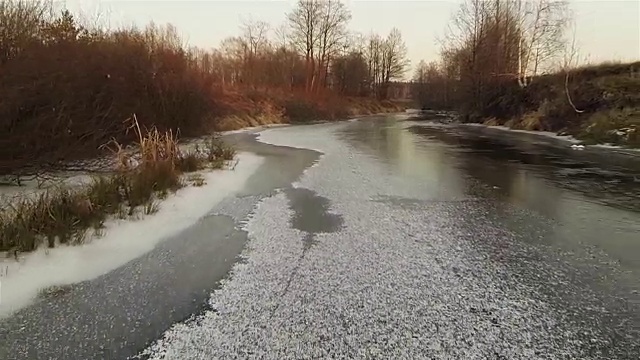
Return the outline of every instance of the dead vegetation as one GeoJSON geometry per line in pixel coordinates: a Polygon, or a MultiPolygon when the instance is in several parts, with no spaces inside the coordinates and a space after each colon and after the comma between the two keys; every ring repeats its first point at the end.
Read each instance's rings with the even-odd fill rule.
{"type": "MultiPolygon", "coordinates": [[[[316,63],[298,51],[294,28],[288,29],[281,34],[282,40],[267,38],[269,24],[251,23],[243,25],[241,35],[225,40],[219,49],[208,51],[186,46],[172,25],[109,29],[81,23],[73,14],[46,0],[0,0],[0,147],[0,176],[16,184],[23,178],[42,177],[54,170],[63,170],[78,161],[101,155],[101,145],[113,139],[125,145],[137,140],[124,121],[134,113],[143,128],[157,128],[160,133],[171,131],[183,137],[199,136],[204,133],[282,122],[340,118],[376,107],[392,110],[398,107],[375,104],[367,97],[384,95],[381,89],[402,70],[399,66],[404,60],[395,54],[396,67],[375,79],[369,77],[367,56],[354,56],[365,44],[349,40],[345,27],[349,12],[335,1],[317,4],[345,17],[337,24],[329,24],[320,15],[313,19],[332,39],[315,32],[314,37],[325,41],[309,56],[318,58],[316,63]],[[341,68],[340,73],[327,73],[330,58],[341,68]]],[[[400,34],[396,32],[393,38],[397,52],[402,48],[400,34]]]]}
{"type": "Polygon", "coordinates": [[[640,83],[640,62],[630,64],[606,64],[580,68],[572,71],[572,80],[569,86],[573,104],[566,101],[565,78],[563,73],[545,75],[535,78],[528,87],[500,95],[496,99],[501,105],[495,108],[499,116],[484,112],[483,116],[490,116],[491,125],[503,125],[515,129],[539,131],[547,131],[571,135],[587,144],[608,144],[634,148],[640,147],[639,135],[640,129],[640,83]],[[576,112],[574,107],[582,110],[576,112]]]}
{"type": "MultiPolygon", "coordinates": [[[[220,168],[235,157],[235,151],[216,138],[212,138],[201,148],[194,152],[181,153],[176,135],[170,131],[160,132],[155,128],[148,130],[141,130],[138,123],[134,121],[135,131],[139,139],[136,145],[138,152],[126,152],[118,142],[111,143],[111,148],[119,159],[119,167],[113,175],[95,177],[89,185],[74,190],[66,188],[55,188],[41,194],[34,198],[25,198],[11,205],[9,209],[0,212],[0,251],[18,252],[35,250],[39,246],[45,244],[51,248],[59,244],[80,244],[85,240],[89,229],[100,230],[109,217],[124,219],[140,215],[149,215],[157,212],[160,206],[158,201],[185,185],[183,174],[210,168],[220,168]]],[[[199,182],[197,177],[188,177],[187,184],[198,186],[204,186],[204,178],[199,182]]]]}
{"type": "MultiPolygon", "coordinates": [[[[161,199],[185,184],[183,174],[207,168],[221,168],[236,153],[215,136],[192,151],[180,151],[178,137],[197,137],[219,131],[273,123],[339,119],[358,114],[398,111],[401,107],[390,101],[376,99],[387,97],[386,86],[405,69],[404,46],[399,32],[395,31],[386,41],[375,35],[368,41],[351,39],[346,32],[347,10],[335,2],[317,4],[345,17],[339,24],[329,24],[321,15],[313,19],[325,33],[313,35],[322,40],[309,58],[299,51],[293,29],[282,32],[282,42],[266,38],[266,24],[244,24],[241,36],[226,40],[220,48],[213,51],[187,47],[172,25],[109,29],[83,24],[68,11],[59,11],[52,1],[0,0],[0,181],[19,184],[25,179],[46,180],[52,173],[69,169],[82,170],[87,159],[113,155],[118,159],[116,173],[105,176],[96,176],[89,185],[76,189],[55,187],[35,197],[25,197],[0,212],[0,251],[30,251],[43,244],[49,245],[82,243],[91,227],[98,235],[106,219],[112,216],[123,219],[156,212],[161,199]],[[383,56],[393,57],[392,68],[380,69],[383,56]],[[368,44],[376,48],[364,54],[359,49],[368,44]],[[327,72],[334,62],[341,71],[327,72]]],[[[205,184],[196,175],[186,181],[198,187],[205,184]]]]}
{"type": "Polygon", "coordinates": [[[482,122],[493,125],[503,125],[516,129],[554,132],[571,135],[588,143],[606,143],[630,147],[640,147],[637,139],[640,102],[640,62],[623,64],[611,62],[595,65],[576,67],[577,57],[574,34],[572,41],[568,32],[571,22],[568,1],[534,0],[467,0],[462,2],[443,43],[440,62],[420,63],[414,77],[414,94],[418,102],[426,108],[458,111],[463,122],[482,122]]]}

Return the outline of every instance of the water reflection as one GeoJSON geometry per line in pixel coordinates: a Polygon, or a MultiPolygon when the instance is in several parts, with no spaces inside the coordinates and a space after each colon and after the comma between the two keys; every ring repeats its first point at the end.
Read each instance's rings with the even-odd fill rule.
{"type": "Polygon", "coordinates": [[[587,153],[552,148],[528,142],[507,142],[476,135],[447,126],[433,127],[415,126],[388,118],[380,118],[352,123],[340,130],[340,136],[354,146],[356,150],[374,158],[388,168],[389,176],[401,177],[404,181],[391,183],[409,186],[406,197],[373,199],[395,206],[411,207],[418,211],[434,211],[450,217],[459,231],[455,236],[471,244],[479,256],[508,271],[499,274],[524,285],[558,312],[559,322],[581,329],[584,350],[595,358],[633,358],[640,350],[638,345],[640,317],[640,256],[640,183],[633,181],[638,177],[640,164],[602,163],[589,158],[587,153]],[[603,344],[593,342],[594,337],[605,339],[603,344]]]}
{"type": "Polygon", "coordinates": [[[467,186],[464,174],[458,169],[447,163],[451,159],[446,155],[446,150],[441,144],[435,143],[416,144],[416,138],[402,128],[398,122],[388,117],[376,117],[365,121],[353,122],[347,127],[342,129],[339,135],[365,153],[388,165],[392,173],[399,176],[419,179],[425,187],[432,189],[430,196],[433,200],[470,195],[466,190],[467,186]]]}
{"type": "MultiPolygon", "coordinates": [[[[502,182],[503,186],[510,188],[512,177],[510,173],[513,169],[524,170],[528,179],[533,178],[543,179],[547,182],[552,182],[552,186],[574,191],[596,202],[633,211],[640,211],[640,163],[628,162],[624,165],[604,163],[585,154],[567,149],[546,147],[523,141],[502,141],[494,137],[488,137],[444,127],[438,128],[419,126],[412,126],[408,130],[424,138],[436,140],[463,150],[462,152],[470,153],[466,160],[485,164],[501,172],[492,178],[502,182]]],[[[481,169],[473,175],[480,178],[487,178],[486,170],[481,169]]]]}
{"type": "Polygon", "coordinates": [[[502,205],[491,211],[506,227],[522,231],[523,227],[545,229],[545,234],[528,239],[569,248],[581,248],[585,246],[596,246],[628,267],[640,269],[640,210],[640,189],[638,164],[623,167],[599,163],[580,157],[570,150],[556,149],[525,142],[514,144],[461,132],[445,127],[408,126],[389,117],[378,118],[351,123],[339,134],[361,151],[385,163],[393,174],[417,179],[431,191],[430,198],[443,200],[457,197],[495,199],[502,205]],[[534,222],[553,220],[554,226],[537,226],[534,222]],[[514,207],[528,210],[529,216],[523,218],[523,213],[510,210],[514,207]]]}

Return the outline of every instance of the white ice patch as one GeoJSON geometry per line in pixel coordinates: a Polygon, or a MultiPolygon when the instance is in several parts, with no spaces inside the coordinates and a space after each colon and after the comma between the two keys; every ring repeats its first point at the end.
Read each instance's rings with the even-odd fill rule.
{"type": "Polygon", "coordinates": [[[327,146],[326,141],[332,130],[337,129],[346,125],[346,123],[332,123],[330,124],[323,124],[307,125],[303,127],[280,128],[269,129],[262,131],[258,134],[258,141],[267,144],[292,147],[296,148],[314,150],[323,153],[327,151],[327,146]],[[295,136],[309,131],[318,131],[317,136],[312,137],[306,136],[302,138],[295,136]]]}
{"type": "Polygon", "coordinates": [[[159,203],[159,211],[155,214],[139,220],[114,220],[108,221],[104,230],[104,236],[81,246],[62,246],[51,249],[41,249],[25,255],[19,262],[9,259],[0,259],[0,279],[1,285],[0,318],[5,317],[30,304],[37,296],[39,291],[51,286],[67,285],[93,279],[105,274],[152,250],[162,240],[177,234],[195,223],[224,198],[242,189],[245,182],[258,168],[264,159],[255,155],[242,153],[238,155],[238,163],[234,170],[223,170],[204,173],[205,184],[201,187],[186,187],[159,203]]]}
{"type": "Polygon", "coordinates": [[[257,131],[265,129],[274,128],[287,127],[291,125],[289,124],[265,124],[267,125],[263,125],[251,127],[246,127],[241,129],[224,131],[220,132],[221,135],[227,135],[257,131]]]}
{"type": "Polygon", "coordinates": [[[302,234],[296,230],[288,228],[287,224],[292,213],[288,208],[288,200],[282,193],[260,202],[243,228],[249,233],[250,241],[240,257],[245,259],[234,266],[229,279],[221,281],[223,286],[212,294],[210,304],[216,310],[205,312],[197,321],[177,324],[167,331],[165,336],[141,354],[150,359],[213,359],[220,358],[220,345],[224,346],[226,355],[231,357],[244,351],[237,346],[242,346],[244,339],[236,331],[241,328],[245,329],[248,335],[257,333],[256,322],[265,323],[279,305],[279,296],[285,293],[290,275],[298,265],[302,247],[302,234]],[[240,306],[247,299],[254,299],[250,307],[240,306]]]}
{"type": "Polygon", "coordinates": [[[234,266],[231,275],[210,298],[213,309],[196,321],[176,325],[143,354],[153,359],[208,359],[255,358],[265,359],[370,358],[408,359],[423,358],[480,359],[589,358],[577,356],[572,333],[563,333],[552,307],[532,296],[532,289],[509,274],[499,261],[491,261],[497,255],[472,245],[476,239],[498,239],[508,245],[513,239],[513,234],[482,220],[475,204],[439,202],[419,199],[422,190],[420,180],[395,175],[384,165],[337,139],[332,133],[342,125],[321,125],[262,131],[259,140],[272,144],[317,150],[325,153],[318,165],[308,169],[296,186],[310,189],[330,201],[330,212],[342,217],[345,227],[338,233],[314,234],[314,245],[305,252],[302,240],[306,234],[291,228],[290,220],[294,214],[286,197],[281,193],[262,201],[246,226],[250,240],[243,254],[245,260],[234,266]],[[412,196],[406,204],[396,205],[383,199],[403,197],[412,196]]]}
{"type": "Polygon", "coordinates": [[[471,127],[482,127],[500,130],[510,132],[517,133],[521,133],[535,135],[553,138],[565,141],[571,144],[578,144],[582,142],[576,139],[572,136],[562,136],[557,134],[557,133],[545,131],[532,131],[526,130],[514,129],[504,126],[490,126],[482,124],[476,123],[469,123],[467,124],[462,124],[460,125],[471,127]]]}
{"type": "Polygon", "coordinates": [[[590,146],[592,147],[604,149],[609,150],[620,150],[634,154],[640,155],[640,149],[638,148],[628,148],[617,145],[607,144],[597,144],[590,146]]]}

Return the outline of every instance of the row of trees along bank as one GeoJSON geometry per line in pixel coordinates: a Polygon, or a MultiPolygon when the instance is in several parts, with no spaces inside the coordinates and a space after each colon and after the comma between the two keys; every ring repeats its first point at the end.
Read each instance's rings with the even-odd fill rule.
{"type": "Polygon", "coordinates": [[[552,0],[466,0],[452,21],[442,42],[441,57],[439,61],[428,63],[422,62],[417,66],[413,81],[416,100],[426,107],[457,110],[465,122],[484,122],[531,130],[564,131],[589,142],[603,142],[640,147],[640,63],[624,64],[606,64],[576,68],[577,54],[574,35],[570,33],[571,16],[567,1],[552,0]]]}
{"type": "Polygon", "coordinates": [[[135,139],[127,121],[134,113],[143,129],[155,126],[160,130],[179,130],[182,136],[197,135],[224,127],[253,125],[254,118],[264,122],[317,117],[329,118],[349,115],[354,107],[366,104],[374,110],[387,96],[389,84],[403,76],[407,67],[406,48],[399,31],[394,29],[387,36],[354,34],[348,30],[351,15],[347,7],[338,0],[300,0],[277,27],[261,21],[247,21],[242,25],[238,36],[224,40],[218,48],[209,50],[188,46],[171,25],[111,29],[81,22],[72,14],[49,1],[15,0],[0,0],[0,153],[0,175],[14,174],[31,175],[48,169],[59,168],[61,163],[98,154],[101,146],[112,139],[125,143],[135,139]],[[229,116],[239,120],[235,123],[224,122],[229,116]]]}

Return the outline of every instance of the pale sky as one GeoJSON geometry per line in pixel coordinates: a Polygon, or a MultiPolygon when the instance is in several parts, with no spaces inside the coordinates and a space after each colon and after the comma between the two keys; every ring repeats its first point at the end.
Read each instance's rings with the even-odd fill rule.
{"type": "MultiPolygon", "coordinates": [[[[216,47],[226,37],[238,35],[240,25],[243,19],[263,20],[275,26],[285,22],[285,15],[296,2],[292,0],[118,0],[66,0],[67,7],[75,13],[79,11],[89,15],[101,13],[103,18],[108,18],[111,26],[116,26],[136,24],[141,26],[152,20],[158,24],[173,23],[191,45],[206,48],[216,47]]],[[[438,38],[442,37],[448,22],[459,7],[460,0],[413,0],[350,0],[346,2],[352,13],[351,29],[365,34],[372,31],[385,34],[394,26],[400,29],[405,40],[412,65],[416,64],[422,59],[429,61],[437,60],[439,49],[438,38]]],[[[640,59],[640,0],[570,0],[576,27],[576,35],[581,61],[598,62],[609,60],[631,61],[640,59]]]]}

